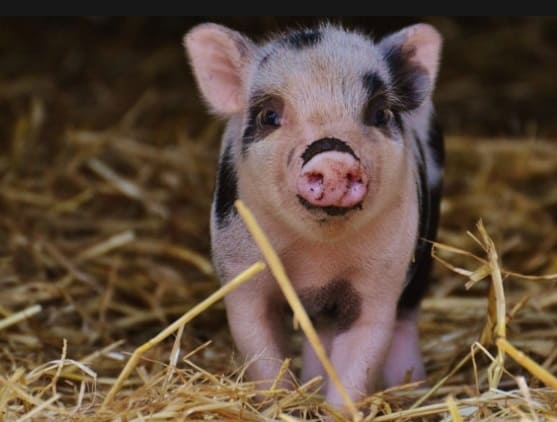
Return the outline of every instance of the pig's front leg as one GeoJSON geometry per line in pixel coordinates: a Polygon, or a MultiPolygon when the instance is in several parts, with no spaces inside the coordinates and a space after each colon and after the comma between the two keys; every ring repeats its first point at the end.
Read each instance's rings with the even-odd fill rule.
{"type": "Polygon", "coordinates": [[[393,337],[383,370],[383,377],[385,386],[390,387],[402,384],[407,381],[417,381],[425,379],[425,372],[420,349],[419,336],[417,324],[417,310],[413,310],[398,317],[395,325],[393,337]]]}
{"type": "MultiPolygon", "coordinates": [[[[244,360],[249,363],[247,370],[250,380],[263,382],[257,388],[267,388],[273,382],[286,355],[285,327],[283,321],[283,312],[284,308],[280,292],[269,288],[269,276],[264,276],[233,291],[225,298],[225,302],[230,328],[236,344],[244,360]]],[[[285,385],[284,380],[278,385],[285,385]]]]}
{"type": "MultiPolygon", "coordinates": [[[[396,304],[389,306],[368,305],[364,303],[362,307],[362,315],[346,330],[337,334],[332,341],[330,359],[349,395],[356,401],[360,399],[367,393],[370,383],[373,388],[389,347],[395,322],[395,314],[396,304]]],[[[328,402],[340,408],[344,403],[341,396],[333,383],[329,382],[327,389],[326,398],[328,402]]]]}
{"type": "MultiPolygon", "coordinates": [[[[326,373],[314,350],[313,346],[310,343],[306,337],[303,343],[303,353],[302,355],[303,359],[302,364],[301,379],[304,383],[318,376],[322,376],[325,381],[327,380],[326,373]]],[[[328,356],[330,354],[331,344],[333,333],[331,329],[321,329],[319,332],[319,338],[328,356]]]]}

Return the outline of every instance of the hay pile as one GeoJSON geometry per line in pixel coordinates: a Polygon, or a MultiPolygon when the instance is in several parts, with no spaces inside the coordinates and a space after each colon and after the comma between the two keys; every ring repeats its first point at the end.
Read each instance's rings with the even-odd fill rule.
{"type": "MultiPolygon", "coordinates": [[[[194,113],[185,120],[169,119],[155,130],[146,129],[152,110],[171,110],[176,97],[161,90],[148,90],[102,128],[68,119],[52,129],[58,113],[71,116],[80,110],[62,110],[65,105],[79,106],[83,92],[66,92],[45,80],[25,79],[0,84],[0,98],[10,103],[10,113],[1,117],[4,153],[0,158],[0,410],[3,420],[291,420],[351,419],[328,407],[316,391],[317,379],[290,391],[275,389],[264,391],[244,379],[245,364],[236,361],[221,301],[208,308],[203,301],[219,288],[209,261],[208,215],[218,149],[220,123],[204,124],[194,113]],[[148,343],[189,310],[186,320],[167,329],[166,338],[148,343]],[[122,373],[133,352],[145,343],[133,368],[122,373]],[[193,308],[200,310],[196,319],[190,318],[193,308]],[[254,400],[257,392],[265,398],[261,401],[254,400]]],[[[557,343],[557,155],[556,139],[487,139],[447,136],[447,171],[435,275],[436,283],[423,304],[420,326],[429,386],[408,386],[378,393],[357,404],[365,420],[543,420],[557,417],[557,343]],[[518,274],[550,276],[528,279],[518,274]]],[[[283,377],[289,377],[300,362],[285,362],[283,377]]]]}

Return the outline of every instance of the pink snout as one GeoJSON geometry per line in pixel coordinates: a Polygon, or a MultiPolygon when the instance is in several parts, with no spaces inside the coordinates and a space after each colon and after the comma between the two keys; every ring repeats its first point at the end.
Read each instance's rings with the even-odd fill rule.
{"type": "Polygon", "coordinates": [[[310,204],[319,207],[331,207],[348,208],[353,207],[361,203],[367,194],[368,184],[367,176],[361,164],[355,157],[348,153],[336,151],[330,151],[317,154],[303,166],[297,181],[297,194],[310,204]]]}

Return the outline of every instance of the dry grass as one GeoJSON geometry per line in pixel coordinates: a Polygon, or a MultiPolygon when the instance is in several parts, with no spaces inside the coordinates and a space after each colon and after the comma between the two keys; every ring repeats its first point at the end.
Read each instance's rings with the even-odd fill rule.
{"type": "MultiPolygon", "coordinates": [[[[18,112],[2,140],[5,151],[0,158],[0,329],[0,411],[4,420],[292,420],[351,419],[326,406],[318,392],[319,379],[300,385],[294,376],[300,360],[285,361],[280,376],[291,380],[292,390],[273,388],[264,391],[244,378],[246,363],[236,361],[222,303],[208,304],[221,293],[209,260],[208,216],[221,124],[211,124],[193,137],[173,123],[153,134],[140,124],[149,112],[167,103],[157,91],[148,91],[115,122],[101,131],[65,121],[64,130],[53,134],[45,122],[60,110],[43,98],[35,80],[25,78],[17,84],[0,84],[0,98],[16,102],[18,112]]],[[[364,420],[557,420],[557,289],[557,142],[553,139],[483,139],[449,135],[447,173],[439,244],[435,245],[436,283],[422,306],[420,328],[429,386],[410,385],[377,393],[355,404],[364,420]]]]}
{"type": "MultiPolygon", "coordinates": [[[[67,131],[66,149],[52,152],[52,162],[41,163],[42,171],[27,172],[17,164],[19,152],[32,149],[33,133],[39,133],[34,111],[19,123],[12,140],[12,152],[4,157],[2,185],[4,256],[0,262],[2,270],[0,408],[6,420],[42,418],[75,420],[164,419],[318,420],[326,414],[342,420],[343,416],[326,406],[317,392],[318,379],[290,390],[261,390],[243,378],[245,366],[235,364],[221,304],[210,310],[203,303],[201,320],[186,326],[183,318],[155,338],[155,333],[218,289],[204,247],[195,248],[196,242],[175,239],[191,237],[195,223],[174,212],[175,195],[184,201],[181,207],[209,201],[210,182],[197,183],[212,177],[211,157],[204,157],[200,147],[205,140],[190,140],[155,151],[147,144],[116,132],[67,131]],[[123,372],[130,353],[136,349],[132,370],[123,372]],[[173,342],[161,339],[178,331],[173,342]],[[256,392],[265,397],[261,402],[255,399],[256,392]]],[[[556,274],[540,278],[518,275],[557,273],[556,232],[557,191],[553,182],[557,174],[557,151],[554,143],[530,140],[474,139],[449,136],[446,196],[443,205],[443,225],[435,252],[442,265],[437,265],[436,286],[424,302],[420,325],[430,388],[408,386],[375,394],[357,405],[365,419],[388,420],[446,417],[456,420],[529,419],[557,417],[557,382],[554,376],[557,366],[557,295],[554,291],[556,274]],[[481,217],[486,221],[475,228],[474,221],[481,217]]],[[[196,210],[195,219],[206,220],[207,203],[196,210]]],[[[286,362],[282,376],[289,376],[297,363],[286,362]]]]}

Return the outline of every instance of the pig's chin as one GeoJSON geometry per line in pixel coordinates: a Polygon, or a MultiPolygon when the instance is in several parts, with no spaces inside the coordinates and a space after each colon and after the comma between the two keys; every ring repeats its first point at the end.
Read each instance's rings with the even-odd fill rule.
{"type": "Polygon", "coordinates": [[[321,221],[324,219],[333,221],[337,217],[342,217],[354,211],[362,210],[362,203],[363,201],[349,207],[329,206],[319,206],[311,203],[302,197],[303,196],[298,195],[297,197],[300,204],[313,215],[321,221]]]}

